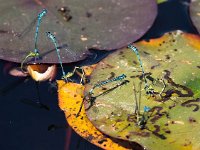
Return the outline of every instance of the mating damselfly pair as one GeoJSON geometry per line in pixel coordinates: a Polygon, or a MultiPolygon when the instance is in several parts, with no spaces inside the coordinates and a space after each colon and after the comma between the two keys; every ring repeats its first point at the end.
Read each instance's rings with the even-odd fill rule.
{"type": "MultiPolygon", "coordinates": [[[[40,58],[39,56],[36,63],[53,64],[57,64],[58,60],[54,46],[51,42],[47,37],[45,33],[49,31],[55,35],[59,44],[60,53],[62,56],[62,61],[65,63],[70,63],[85,58],[88,53],[83,54],[78,48],[75,48],[75,43],[72,43],[72,36],[78,36],[78,33],[72,32],[71,28],[65,26],[72,23],[67,21],[63,20],[60,10],[63,7],[54,8],[47,6],[37,7],[31,8],[27,5],[20,9],[20,4],[19,6],[17,1],[13,1],[9,3],[5,3],[4,7],[9,8],[9,12],[2,13],[1,18],[1,32],[0,43],[1,47],[0,56],[3,60],[20,63],[23,60],[21,59],[26,57],[30,51],[34,51],[35,47],[35,43],[34,45],[36,27],[39,22],[38,17],[39,13],[43,14],[41,20],[40,25],[38,29],[38,38],[37,45],[39,49],[40,53],[40,58]],[[42,13],[44,7],[47,11],[47,13],[42,13]],[[12,8],[11,4],[19,7],[12,8]]],[[[35,62],[34,57],[28,59],[25,63],[34,64],[35,62]]]]}
{"type": "Polygon", "coordinates": [[[92,91],[92,95],[85,98],[84,106],[88,117],[93,124],[102,132],[116,138],[119,138],[131,141],[137,141],[143,143],[144,145],[148,143],[152,144],[156,141],[167,145],[169,141],[177,141],[181,146],[188,137],[192,145],[199,145],[192,142],[197,142],[192,136],[193,133],[197,138],[200,133],[194,134],[198,131],[199,106],[199,79],[198,75],[200,71],[197,67],[200,65],[198,60],[199,56],[199,51],[196,51],[193,46],[182,47],[182,38],[180,41],[180,36],[186,36],[184,35],[178,35],[173,33],[163,39],[159,40],[146,41],[139,42],[134,45],[133,49],[122,49],[115,52],[106,58],[98,64],[97,68],[91,76],[91,84],[86,85],[85,94],[89,93],[95,87],[92,91]],[[107,83],[107,81],[116,78],[123,74],[127,77],[120,81],[107,83]],[[139,60],[132,52],[137,50],[136,45],[141,62],[139,60]],[[101,83],[101,82],[106,84],[97,88],[95,83],[101,83]],[[160,43],[164,41],[166,42],[161,47],[160,43]],[[130,81],[125,84],[121,84],[126,80],[130,81]],[[150,93],[147,87],[151,87],[150,93]],[[187,135],[186,139],[182,135],[187,135]],[[177,36],[179,37],[177,41],[177,36]]]}
{"type": "MultiPolygon", "coordinates": [[[[73,76],[73,75],[77,69],[80,69],[82,72],[81,83],[83,82],[84,74],[83,70],[79,67],[75,67],[73,71],[66,74],[63,67],[62,60],[60,53],[61,46],[59,46],[58,41],[53,33],[49,31],[44,32],[46,33],[39,32],[40,30],[41,25],[44,17],[48,15],[48,13],[47,9],[44,9],[38,14],[36,19],[34,19],[33,23],[24,30],[19,36],[19,38],[23,38],[24,35],[28,33],[31,27],[32,29],[33,24],[36,23],[36,26],[34,40],[34,50],[29,52],[26,57],[22,60],[21,65],[21,69],[24,73],[25,72],[23,68],[25,62],[31,58],[34,58],[34,63],[39,63],[39,60],[42,59],[42,55],[41,55],[39,46],[38,45],[38,39],[40,39],[40,35],[45,34],[47,39],[48,39],[53,43],[56,53],[58,57],[58,61],[59,61],[62,72],[62,79],[64,79],[67,83],[69,79],[70,80],[71,80],[70,77],[73,76]]],[[[72,50],[67,47],[64,49],[66,50],[70,53],[73,52],[72,50]]],[[[54,31],[55,33],[57,32],[55,31],[54,31]]]]}
{"type": "MultiPolygon", "coordinates": [[[[142,88],[140,87],[137,92],[136,89],[135,85],[133,85],[133,92],[135,96],[132,99],[135,106],[133,109],[133,114],[135,114],[137,124],[139,128],[144,129],[147,122],[149,118],[151,108],[148,106],[144,106],[142,110],[140,105],[141,103],[140,97],[138,98],[137,99],[136,93],[140,93],[141,90],[144,90],[147,96],[147,98],[149,97],[160,98],[158,99],[162,101],[162,94],[164,91],[166,87],[164,80],[161,80],[155,79],[151,77],[151,79],[154,79],[154,83],[152,85],[152,81],[148,79],[150,79],[150,75],[147,76],[146,72],[144,70],[143,64],[139,54],[138,49],[134,46],[129,44],[128,48],[132,50],[136,55],[139,62],[139,65],[141,69],[141,71],[137,71],[140,75],[141,76],[141,80],[140,85],[141,86],[143,82],[144,87],[142,88]],[[154,89],[153,87],[156,81],[161,83],[160,84],[164,87],[159,91],[155,90],[154,89]]],[[[103,95],[109,94],[110,92],[114,92],[115,94],[115,91],[120,92],[120,88],[123,88],[130,80],[127,79],[127,75],[122,72],[123,74],[117,76],[115,73],[111,72],[112,76],[105,80],[104,78],[101,82],[101,80],[98,82],[93,84],[91,88],[87,90],[88,92],[85,96],[82,102],[79,110],[77,114],[77,118],[78,117],[81,110],[84,102],[92,103],[90,105],[86,110],[90,108],[91,106],[95,104],[95,99],[102,96],[103,95]],[[97,92],[95,90],[99,91],[103,91],[100,94],[96,95],[97,92]]],[[[102,74],[104,74],[103,72],[102,70],[102,74]]],[[[125,98],[124,101],[126,101],[125,98]]]]}

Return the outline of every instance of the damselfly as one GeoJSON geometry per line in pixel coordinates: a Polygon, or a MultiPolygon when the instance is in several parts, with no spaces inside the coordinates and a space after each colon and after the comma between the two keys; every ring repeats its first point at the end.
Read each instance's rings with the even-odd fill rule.
{"type": "Polygon", "coordinates": [[[121,75],[120,75],[111,79],[108,79],[104,81],[102,81],[99,83],[94,84],[94,86],[89,90],[88,95],[87,93],[85,97],[84,97],[79,110],[76,116],[78,117],[82,109],[84,101],[87,100],[91,100],[93,93],[94,89],[99,87],[103,87],[102,86],[112,82],[119,81],[121,81],[125,79],[127,77],[125,76],[127,75],[123,74],[121,75]]]}
{"type": "MultiPolygon", "coordinates": [[[[144,74],[146,74],[144,70],[143,64],[139,54],[138,50],[135,46],[131,45],[128,45],[128,49],[129,47],[136,55],[138,59],[140,66],[142,70],[142,74],[144,81],[145,86],[144,88],[146,92],[146,94],[153,96],[157,93],[155,91],[154,88],[150,85],[148,84],[146,75],[144,74]]],[[[166,88],[166,84],[165,84],[164,80],[160,79],[159,82],[160,80],[163,84],[163,87],[161,91],[160,93],[159,91],[160,98],[161,96],[161,95],[165,89],[166,88]]],[[[153,84],[153,82],[156,83],[153,81],[158,81],[154,79],[152,82],[153,84]]],[[[153,79],[152,77],[151,79],[153,79]]]]}
{"type": "Polygon", "coordinates": [[[34,57],[36,62],[36,58],[38,58],[39,56],[39,51],[37,45],[39,30],[40,25],[43,17],[47,14],[47,9],[43,9],[38,15],[37,18],[37,22],[35,34],[34,41],[34,52],[31,51],[23,60],[21,63],[21,70],[24,71],[23,69],[23,65],[26,60],[31,57],[34,57]]]}
{"type": "Polygon", "coordinates": [[[62,80],[63,78],[65,82],[69,82],[67,81],[69,80],[73,81],[69,78],[72,77],[77,69],[79,69],[83,72],[82,73],[80,84],[81,83],[83,82],[84,74],[85,76],[83,69],[81,67],[77,67],[75,66],[74,70],[72,72],[68,72],[67,75],[65,72],[62,64],[62,60],[60,54],[60,49],[58,47],[58,42],[55,36],[55,35],[50,32],[46,32],[46,35],[52,42],[53,43],[57,53],[58,58],[62,71],[62,80]]]}

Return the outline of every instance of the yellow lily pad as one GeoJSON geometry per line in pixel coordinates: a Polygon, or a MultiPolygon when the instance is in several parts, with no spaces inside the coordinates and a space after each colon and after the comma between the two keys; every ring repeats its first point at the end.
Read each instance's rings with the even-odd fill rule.
{"type": "Polygon", "coordinates": [[[83,108],[78,117],[76,117],[77,112],[78,112],[83,98],[83,94],[84,86],[80,84],[72,83],[65,83],[64,81],[60,80],[58,82],[57,80],[58,86],[59,107],[64,111],[66,119],[67,120],[69,125],[73,128],[74,131],[85,139],[99,147],[104,148],[102,149],[117,150],[133,149],[138,147],[139,145],[133,142],[129,142],[113,138],[111,138],[97,130],[93,125],[88,119],[83,108]]]}

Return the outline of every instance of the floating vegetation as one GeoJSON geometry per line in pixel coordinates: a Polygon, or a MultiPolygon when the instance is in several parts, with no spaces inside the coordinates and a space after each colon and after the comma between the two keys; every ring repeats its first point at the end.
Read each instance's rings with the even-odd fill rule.
{"type": "Polygon", "coordinates": [[[129,49],[125,49],[119,50],[98,63],[90,78],[90,83],[86,84],[85,91],[86,94],[100,81],[111,78],[121,73],[126,74],[127,83],[115,89],[115,84],[106,84],[92,91],[93,93],[93,101],[86,101],[84,102],[87,115],[90,121],[102,132],[112,137],[139,143],[147,149],[181,149],[185,148],[200,149],[200,145],[198,139],[200,135],[199,131],[199,122],[198,122],[200,114],[199,106],[200,98],[199,85],[200,79],[198,75],[200,72],[199,65],[200,67],[200,50],[198,45],[200,41],[198,36],[177,31],[165,34],[163,37],[156,39],[152,39],[148,41],[142,41],[134,44],[140,51],[140,55],[145,72],[141,71],[141,62],[138,62],[138,56],[133,54],[129,49]],[[145,85],[143,76],[144,74],[148,83],[154,90],[154,96],[149,97],[144,89],[145,85]]]}
{"type": "MultiPolygon", "coordinates": [[[[0,6],[1,10],[7,10],[0,16],[0,59],[17,62],[21,62],[21,59],[26,57],[29,51],[35,48],[33,38],[35,34],[31,27],[36,23],[41,23],[35,19],[37,12],[41,11],[41,7],[48,9],[48,17],[42,20],[42,26],[38,26],[39,32],[37,33],[44,33],[53,29],[56,29],[56,36],[59,37],[59,42],[61,54],[60,54],[63,58],[63,63],[67,63],[76,62],[84,59],[90,54],[89,49],[106,50],[111,50],[118,49],[142,37],[151,27],[157,15],[157,4],[155,0],[138,0],[134,2],[131,0],[118,0],[114,1],[102,0],[101,1],[85,0],[81,2],[72,0],[66,1],[56,1],[52,0],[46,1],[35,1],[31,3],[21,2],[14,0],[10,0],[9,3],[5,3],[0,6]],[[72,51],[68,51],[69,47],[72,51]]],[[[40,59],[40,63],[59,63],[56,54],[55,56],[56,51],[47,39],[45,34],[39,34],[39,40],[35,39],[35,40],[38,45],[42,59],[40,59]]],[[[34,63],[33,59],[30,63],[34,63]]]]}
{"type": "Polygon", "coordinates": [[[58,86],[59,107],[64,111],[66,119],[68,123],[73,129],[75,132],[85,139],[99,147],[103,148],[104,149],[112,149],[123,150],[135,148],[141,149],[140,145],[134,142],[130,142],[113,138],[111,138],[97,130],[95,126],[89,121],[87,117],[84,109],[81,111],[78,118],[76,114],[80,107],[80,104],[83,98],[83,94],[84,86],[79,84],[68,82],[70,83],[65,83],[64,81],[60,80],[58,82],[57,80],[58,86]]]}

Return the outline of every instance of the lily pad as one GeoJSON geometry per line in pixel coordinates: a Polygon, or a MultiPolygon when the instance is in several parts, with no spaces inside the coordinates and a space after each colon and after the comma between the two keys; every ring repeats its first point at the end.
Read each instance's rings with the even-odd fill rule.
{"type": "Polygon", "coordinates": [[[200,138],[200,108],[199,110],[200,102],[200,45],[199,47],[200,37],[195,35],[184,33],[180,31],[166,33],[163,37],[146,41],[142,41],[134,44],[138,49],[143,65],[147,82],[154,90],[153,95],[147,95],[144,89],[144,83],[141,70],[140,65],[136,56],[130,49],[122,49],[117,51],[101,61],[97,65],[90,77],[90,83],[87,84],[85,90],[85,95],[87,95],[90,90],[95,84],[108,79],[112,79],[122,74],[126,75],[125,80],[120,81],[116,81],[94,89],[92,97],[90,97],[90,101],[85,101],[85,107],[88,118],[100,131],[112,137],[139,143],[147,149],[151,150],[158,149],[166,150],[170,149],[174,150],[179,149],[189,149],[196,150],[200,149],[199,136],[200,138]],[[140,105],[138,117],[135,112],[136,106],[136,99],[140,105]],[[144,111],[145,106],[150,107],[150,111],[144,112],[144,111]]]}
{"type": "Polygon", "coordinates": [[[139,149],[139,145],[133,142],[130,142],[117,139],[108,137],[109,136],[105,135],[96,129],[93,125],[88,119],[84,110],[82,111],[78,117],[76,117],[76,115],[80,107],[80,104],[82,100],[83,96],[83,94],[84,86],[79,84],[73,83],[65,83],[64,81],[60,80],[58,82],[57,80],[58,86],[59,107],[64,111],[66,119],[75,132],[87,140],[95,145],[104,149],[117,150],[135,149],[139,149]]]}
{"type": "Polygon", "coordinates": [[[192,20],[192,21],[199,33],[200,33],[200,0],[192,0],[190,6],[190,16],[192,20]]]}
{"type": "Polygon", "coordinates": [[[29,52],[34,50],[34,43],[35,25],[33,21],[42,8],[46,8],[48,12],[46,16],[42,20],[39,31],[38,48],[41,53],[42,59],[38,62],[47,63],[58,63],[58,60],[54,46],[47,38],[45,32],[49,31],[56,34],[60,48],[63,63],[75,62],[84,59],[88,53],[88,49],[111,50],[121,48],[143,36],[153,23],[157,13],[157,5],[155,0],[135,0],[134,2],[131,0],[100,0],[84,0],[80,2],[79,0],[57,1],[52,0],[44,1],[29,1],[25,0],[19,1],[11,0],[5,3],[3,0],[0,0],[1,5],[0,30],[0,59],[2,59],[17,62],[21,62],[29,52]],[[25,35],[21,35],[23,31],[27,31],[25,35]],[[28,28],[30,24],[33,25],[28,28]]]}

